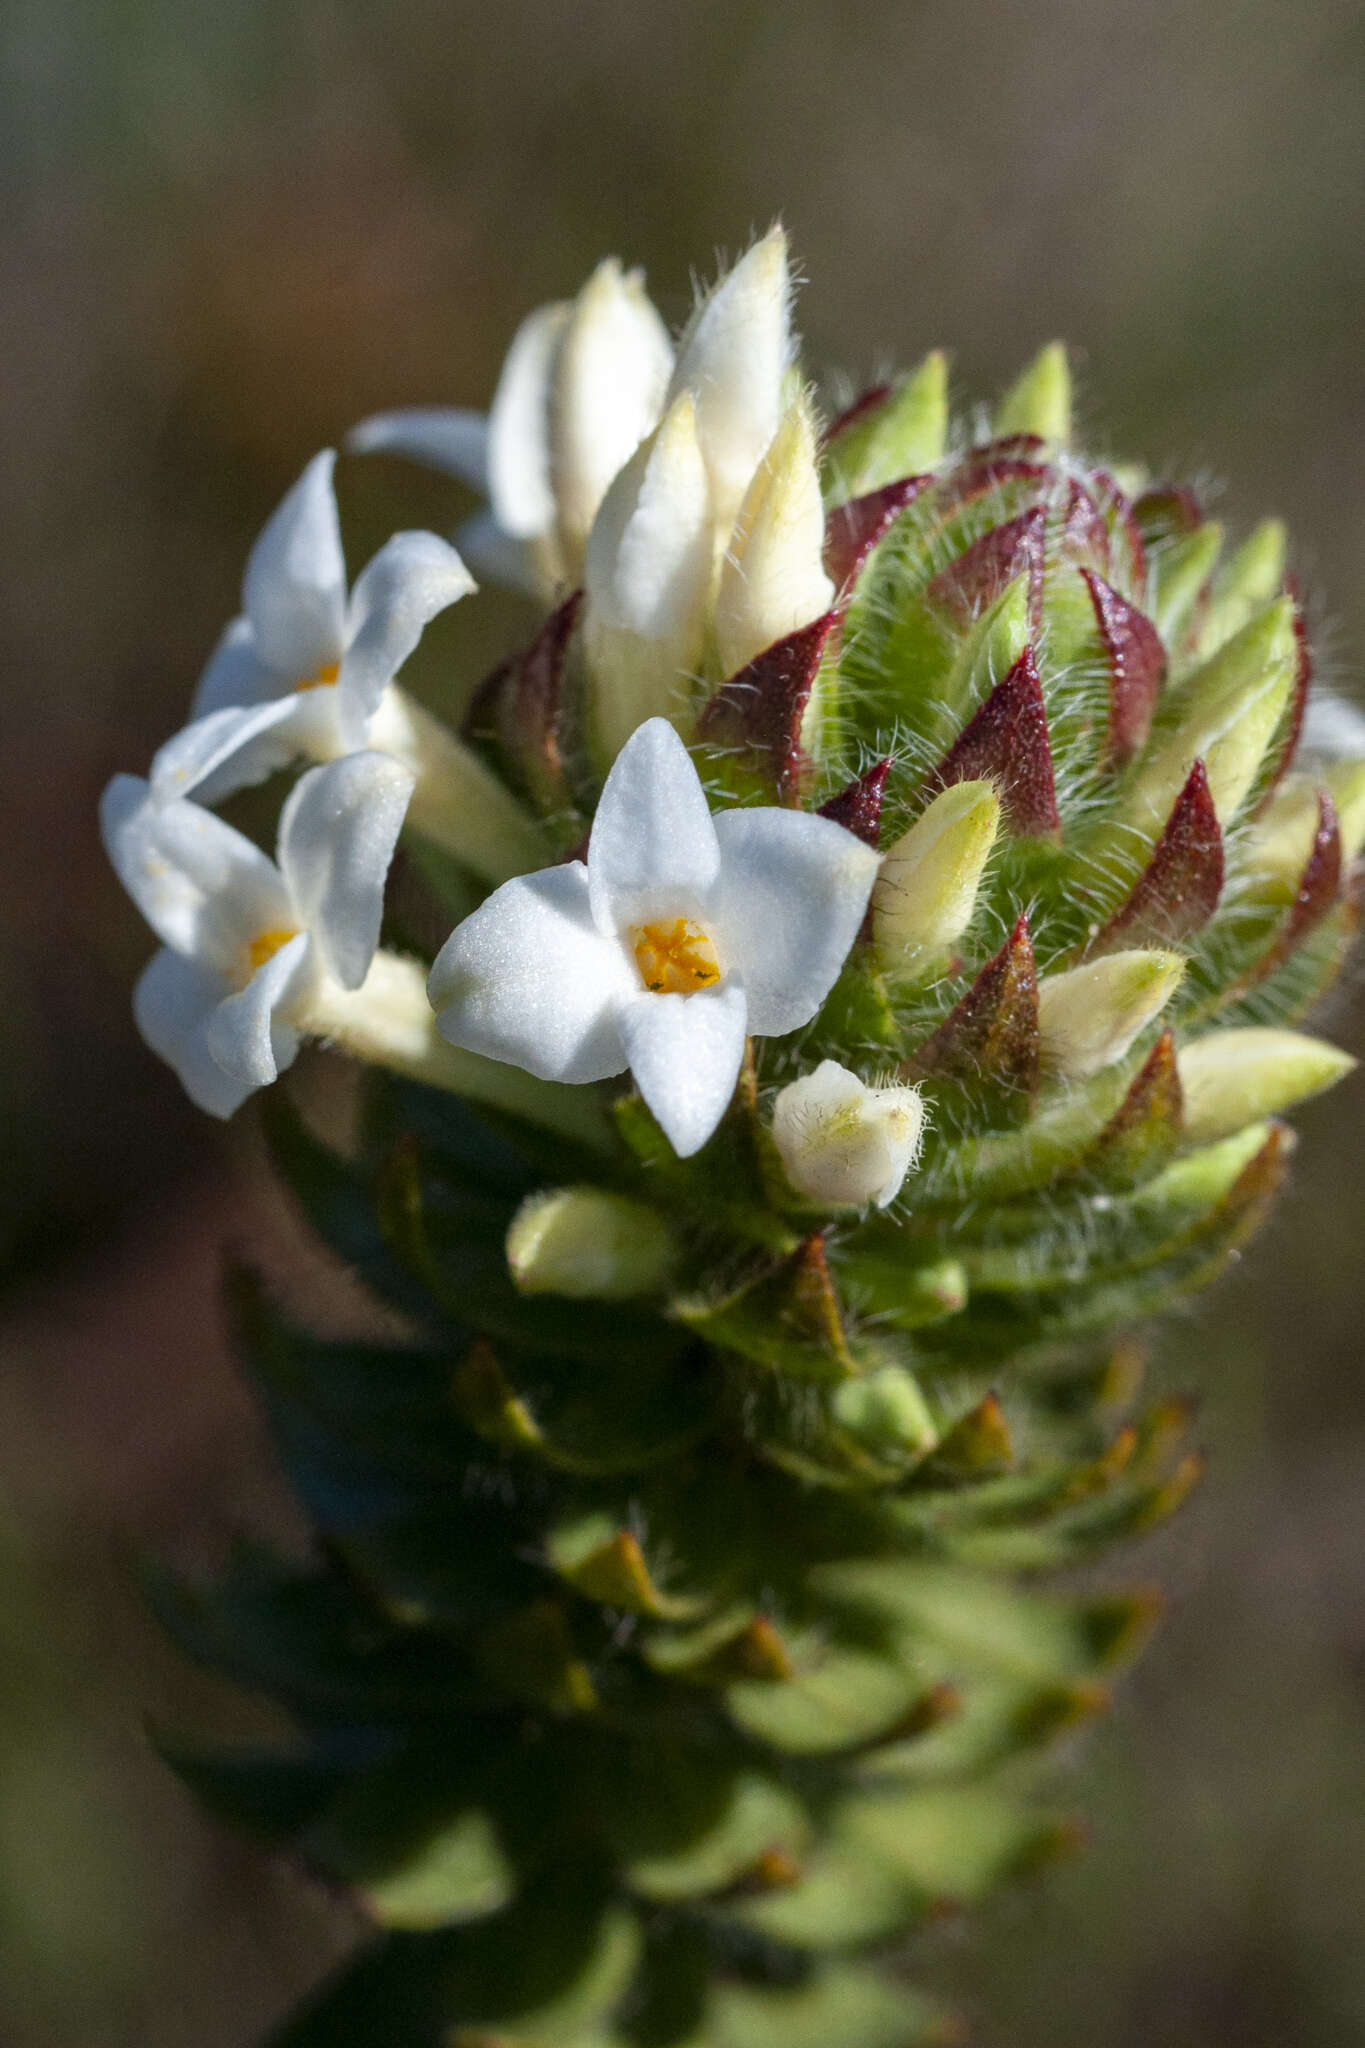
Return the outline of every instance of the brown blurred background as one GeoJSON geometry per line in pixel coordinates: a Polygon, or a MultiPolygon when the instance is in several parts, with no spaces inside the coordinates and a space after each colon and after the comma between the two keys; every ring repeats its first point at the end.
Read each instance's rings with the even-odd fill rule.
{"type": "MultiPolygon", "coordinates": [[[[204,1824],[148,1752],[143,1729],[236,1714],[163,1647],[129,1591],[132,1552],[209,1555],[233,1524],[287,1513],[220,1337],[215,1268],[226,1240],[258,1242],[288,1267],[288,1222],[261,1174],[247,1116],[225,1132],[197,1115],[132,1033],[127,993],[151,942],[105,870],[93,828],[97,791],[180,722],[197,669],[231,609],[247,542],[308,456],[379,405],[487,398],[511,328],[531,303],[572,291],[601,252],[644,263],[664,311],[685,313],[691,272],[782,213],[810,278],[799,309],[812,368],[860,376],[944,342],[964,393],[989,396],[1038,343],[1062,333],[1080,353],[1084,412],[1102,446],[1230,484],[1221,507],[1234,524],[1275,509],[1291,519],[1326,670],[1351,689],[1365,651],[1365,189],[1365,13],[1349,0],[1038,0],[1017,9],[944,0],[712,0],[690,5],[404,0],[10,1],[1,19],[0,582],[6,686],[0,814],[0,1834],[0,2041],[15,2048],[243,2048],[350,1937],[337,1909],[204,1824]]],[[[1086,1857],[921,1948],[920,1973],[965,1998],[982,2048],[1346,2048],[1365,2039],[1365,1388],[1361,1334],[1365,1092],[1358,1083],[1307,1114],[1296,1184],[1245,1270],[1166,1341],[1165,1377],[1203,1390],[1213,1471],[1201,1497],[1137,1569],[1171,1588],[1170,1620],[1109,1724],[1077,1751],[1071,1789],[1092,1820],[1086,1857]]],[[[393,523],[449,526],[470,504],[457,487],[376,462],[341,477],[357,558],[393,523]]],[[[437,694],[466,688],[524,623],[513,601],[485,593],[440,624],[424,672],[437,694]]],[[[1348,996],[1331,1022],[1361,1049],[1348,996]]]]}

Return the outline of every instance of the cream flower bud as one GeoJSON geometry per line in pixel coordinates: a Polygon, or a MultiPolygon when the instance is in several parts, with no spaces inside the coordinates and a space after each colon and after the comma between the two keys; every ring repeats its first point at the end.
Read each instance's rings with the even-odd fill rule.
{"type": "Polygon", "coordinates": [[[1039,1020],[1042,1060],[1051,1071],[1072,1078],[1087,1078],[1120,1059],[1143,1029],[1159,1014],[1185,975],[1184,957],[1171,952],[1137,949],[1116,953],[1042,980],[1039,985],[1039,1020]]]}
{"type": "Polygon", "coordinates": [[[687,389],[697,398],[699,436],[711,481],[715,522],[722,535],[728,533],[755,470],[777,431],[782,410],[784,381],[791,357],[790,304],[791,292],[786,235],[776,227],[733,266],[699,306],[684,337],[669,392],[670,401],[687,389]]]}
{"type": "Polygon", "coordinates": [[[1274,1028],[1249,1027],[1216,1031],[1179,1050],[1177,1064],[1184,1102],[1184,1132],[1191,1143],[1207,1143],[1235,1132],[1247,1124],[1274,1115],[1331,1086],[1355,1069],[1356,1061],[1336,1047],[1310,1036],[1274,1028]]]}
{"type": "Polygon", "coordinates": [[[745,494],[722,570],[716,606],[716,637],[724,674],[733,676],[763,649],[821,615],[833,599],[833,586],[822,565],[825,523],[818,468],[815,429],[808,407],[800,400],[788,410],[745,494]]]}
{"type": "Polygon", "coordinates": [[[632,1199],[590,1186],[543,1190],[528,1197],[518,1210],[507,1232],[506,1252],[513,1279],[522,1294],[542,1293],[577,1299],[627,1299],[658,1291],[667,1281],[675,1262],[675,1247],[659,1212],[632,1199]]]}
{"type": "Polygon", "coordinates": [[[612,257],[599,265],[576,298],[560,342],[548,395],[550,473],[563,574],[572,581],[579,573],[590,528],[608,487],[658,419],[674,356],[666,327],[645,292],[641,271],[623,272],[620,262],[612,257]]]}
{"type": "Polygon", "coordinates": [[[684,707],[701,657],[708,619],[713,550],[707,475],[697,437],[695,401],[686,391],[672,405],[663,422],[616,477],[598,513],[587,544],[585,637],[592,696],[594,737],[606,763],[613,760],[633,731],[653,714],[675,715],[684,707]]]}
{"type": "Polygon", "coordinates": [[[774,1104],[772,1134],[792,1186],[812,1200],[826,1206],[851,1206],[874,1202],[883,1209],[895,1198],[918,1153],[926,1113],[918,1088],[903,1086],[871,1087],[834,1060],[826,1060],[811,1073],[781,1089],[774,1104]]]}
{"type": "Polygon", "coordinates": [[[959,938],[971,919],[982,874],[996,837],[1000,820],[1000,802],[987,781],[957,783],[941,793],[885,856],[873,896],[874,933],[877,945],[891,971],[935,958],[959,938]]]}

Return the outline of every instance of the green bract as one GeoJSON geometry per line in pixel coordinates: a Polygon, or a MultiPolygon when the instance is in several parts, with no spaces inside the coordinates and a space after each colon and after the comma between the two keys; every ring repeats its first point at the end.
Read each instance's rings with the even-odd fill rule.
{"type": "MultiPolygon", "coordinates": [[[[709,1144],[680,1161],[626,1079],[570,1091],[554,1130],[399,1080],[375,1078],[355,1155],[324,1150],[277,1089],[264,1108],[279,1167],[324,1241],[413,1327],[406,1344],[326,1343],[295,1327],[245,1274],[233,1283],[236,1337],[319,1545],[308,1565],[245,1547],[209,1590],[157,1579],[156,1603],[191,1655],[276,1699],[299,1730],[287,1753],[175,1756],[205,1800],[355,1894],[375,1935],[278,2040],[306,2048],[899,2048],[943,2038],[943,2019],[877,1960],[904,1930],[1057,1852],[1071,1835],[1038,1788],[1047,1745],[1097,1708],[1152,1618],[1149,1596],[1054,1591],[1036,1575],[1092,1557],[1171,1512],[1197,1475],[1178,1405],[1143,1406],[1131,1330],[1217,1274],[1264,1214],[1291,1149],[1280,1115],[1350,1064],[1294,1027],[1338,970],[1355,921],[1347,879],[1365,822],[1355,785],[1294,760],[1309,678],[1308,645],[1273,523],[1230,554],[1188,491],[1120,483],[1069,449],[1066,359],[1046,350],[979,435],[947,420],[943,358],[856,406],[823,440],[830,609],[727,675],[710,631],[676,718],[714,802],[817,808],[887,855],[862,935],[810,1026],[753,1044],[733,1104],[709,1144]],[[828,1059],[870,1084],[918,1084],[927,1116],[919,1164],[889,1207],[820,1207],[788,1181],[769,1126],[775,1092],[828,1059]]],[[[542,825],[549,857],[580,848],[604,773],[577,598],[477,696],[465,738],[542,825]]],[[[613,705],[631,699],[625,631],[610,642],[613,705]]]]}

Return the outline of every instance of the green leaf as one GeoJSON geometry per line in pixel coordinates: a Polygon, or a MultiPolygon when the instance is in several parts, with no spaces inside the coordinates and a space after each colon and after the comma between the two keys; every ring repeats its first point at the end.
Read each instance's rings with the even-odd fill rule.
{"type": "Polygon", "coordinates": [[[361,1774],[315,1818],[299,1845],[306,1859],[323,1874],[352,1888],[369,1916],[388,1927],[421,1931],[488,1915],[508,1905],[515,1892],[514,1875],[487,1807],[491,1760],[514,1739],[505,1727],[483,1736],[475,1726],[443,1741],[438,1750],[420,1745],[361,1774]]]}
{"type": "Polygon", "coordinates": [[[843,1966],[816,1971],[802,1984],[788,1989],[721,1983],[710,2000],[704,2032],[679,2048],[930,2048],[953,2039],[941,2008],[875,1970],[843,1966]]]}
{"type": "Polygon", "coordinates": [[[497,1916],[436,1934],[392,1934],[338,1971],[299,2015],[272,2037],[271,2048],[494,2048],[574,2048],[603,2031],[631,1981],[641,1950],[635,1919],[624,1908],[604,1905],[594,1872],[565,1873],[497,1916]]]}

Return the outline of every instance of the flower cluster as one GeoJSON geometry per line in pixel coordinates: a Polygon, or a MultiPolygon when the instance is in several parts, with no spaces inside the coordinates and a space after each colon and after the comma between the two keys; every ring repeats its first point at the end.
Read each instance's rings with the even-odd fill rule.
{"type": "Polygon", "coordinates": [[[779,229],[754,246],[701,302],[676,351],[638,276],[604,262],[573,303],[541,308],[517,333],[489,417],[440,408],[381,415],[354,431],[352,449],[394,449],[436,462],[487,489],[491,508],[461,531],[461,548],[482,566],[544,596],[586,582],[587,746],[606,772],[585,859],[555,864],[535,821],[472,748],[425,713],[396,680],[430,620],[476,588],[461,553],[431,532],[395,534],[348,587],[330,449],[315,457],[268,522],[249,556],[241,604],[201,675],[189,723],[158,750],[146,779],[116,776],[101,810],[109,857],[164,946],[137,984],[138,1027],[202,1107],[224,1116],[292,1060],[304,1035],[332,1038],[371,1058],[497,1098],[486,1062],[510,1063],[542,1081],[581,1084],[629,1072],[679,1155],[709,1139],[732,1097],[748,1034],[786,1034],[810,1022],[832,987],[866,914],[879,857],[844,825],[787,808],[743,807],[712,815],[694,765],[664,711],[681,720],[703,669],[727,675],[829,605],[813,412],[793,375],[787,247],[779,229]],[[440,1033],[474,1060],[453,1068],[432,1039],[411,974],[377,951],[385,880],[403,820],[496,889],[440,952],[428,986],[440,1033]],[[284,804],[276,864],[207,807],[298,763],[311,763],[284,804]]]}
{"type": "MultiPolygon", "coordinates": [[[[1099,1081],[1186,999],[1198,1018],[1217,955],[1190,971],[1189,935],[1221,904],[1232,947],[1264,945],[1230,988],[1239,1001],[1340,911],[1343,880],[1365,833],[1365,778],[1357,762],[1312,764],[1358,745],[1341,707],[1306,706],[1305,636],[1283,577],[1283,532],[1269,521],[1215,580],[1218,534],[1178,491],[1126,500],[1112,478],[1070,457],[1065,357],[1047,349],[995,414],[993,441],[951,453],[941,356],[894,390],[874,392],[822,435],[795,362],[787,239],[774,228],[704,294],[676,345],[636,274],[604,261],[573,300],[539,308],[516,333],[489,414],[428,406],[366,419],[347,444],[434,463],[487,495],[453,546],[431,532],[396,533],[348,584],[330,450],[312,459],[251,550],[241,604],[206,666],[188,724],[157,752],[146,781],[116,777],[102,812],[110,858],[165,947],[138,984],[137,1023],[203,1107],[226,1116],[313,1035],[420,1078],[582,1133],[564,1090],[627,1072],[678,1157],[705,1146],[732,1100],[750,1035],[783,1037],[811,1025],[839,982],[844,1026],[779,1065],[769,1130],[789,1203],[834,1209],[892,1202],[918,1152],[922,1080],[999,1073],[1005,1091],[1099,1081]],[[533,649],[494,672],[460,736],[422,709],[398,678],[429,622],[476,588],[465,560],[557,607],[533,649]],[[400,829],[433,843],[488,894],[426,966],[378,948],[385,881],[400,829]],[[209,809],[244,787],[301,764],[272,862],[209,809]],[[1013,937],[927,1040],[924,1035],[987,905],[1013,937]],[[1036,960],[1020,890],[1056,897],[1046,960],[1036,960]],[[894,767],[900,830],[882,847],[881,800],[894,767]],[[1262,940],[1287,902],[1299,904],[1280,938],[1262,940]]],[[[1245,1031],[1216,1058],[1253,1061],[1259,1102],[1297,1089],[1311,1040],[1245,1031]]]]}

